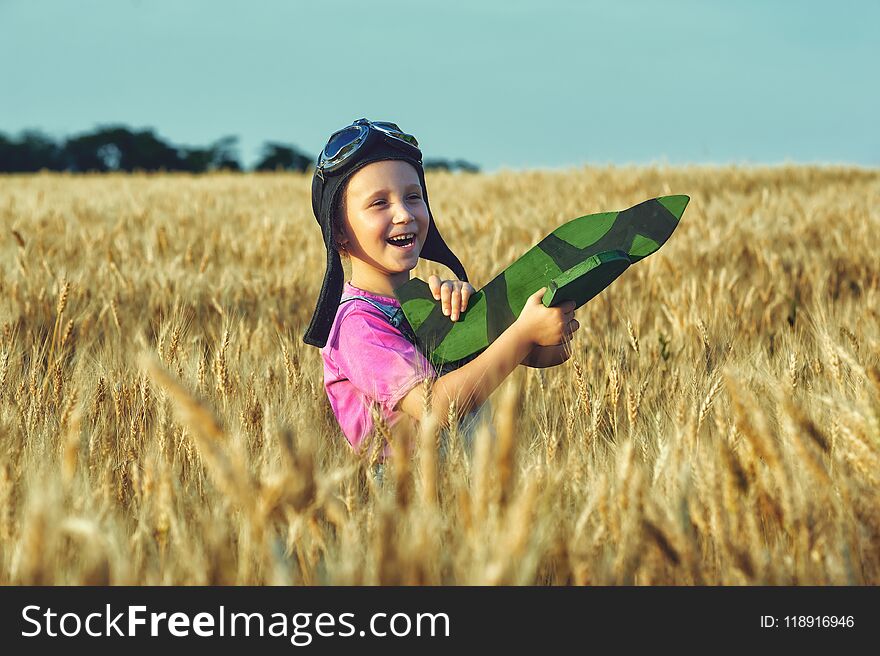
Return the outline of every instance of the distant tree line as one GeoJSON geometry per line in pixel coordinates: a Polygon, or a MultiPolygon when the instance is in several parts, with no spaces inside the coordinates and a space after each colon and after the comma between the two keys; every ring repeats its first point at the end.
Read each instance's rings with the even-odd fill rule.
{"type": "MultiPolygon", "coordinates": [[[[175,145],[157,136],[152,129],[137,131],[121,125],[99,126],[93,131],[56,141],[36,129],[23,131],[17,138],[8,137],[0,131],[0,173],[50,171],[89,172],[177,171],[197,173],[220,170],[240,171],[244,170],[239,158],[237,136],[226,136],[205,147],[192,147],[175,145]]],[[[288,170],[305,172],[314,165],[316,158],[302,152],[292,145],[267,141],[262,147],[260,159],[252,169],[258,171],[288,170]]],[[[424,162],[425,170],[437,170],[479,172],[479,167],[464,160],[429,159],[424,162]]]]}
{"type": "Polygon", "coordinates": [[[473,172],[474,173],[479,172],[480,168],[476,165],[461,159],[454,160],[436,159],[425,159],[422,166],[427,170],[437,170],[473,172]]]}

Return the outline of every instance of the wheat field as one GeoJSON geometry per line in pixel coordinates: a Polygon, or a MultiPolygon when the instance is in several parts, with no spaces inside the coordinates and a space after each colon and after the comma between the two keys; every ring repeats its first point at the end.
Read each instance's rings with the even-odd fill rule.
{"type": "MultiPolygon", "coordinates": [[[[581,324],[569,362],[547,370],[519,368],[492,397],[493,427],[479,427],[472,456],[460,447],[453,424],[450,454],[438,457],[436,423],[397,424],[390,437],[399,455],[412,444],[413,458],[398,457],[379,482],[366,458],[352,453],[334,420],[323,389],[320,353],[301,341],[323,275],[324,251],[310,205],[310,177],[296,174],[0,176],[0,584],[208,584],[821,585],[880,584],[880,171],[865,168],[783,167],[612,167],[488,174],[428,173],[428,191],[437,224],[478,288],[561,222],[584,214],[624,208],[660,194],[687,193],[692,200],[671,240],[576,313],[581,324]]],[[[450,274],[425,261],[413,275],[450,274]]]]}

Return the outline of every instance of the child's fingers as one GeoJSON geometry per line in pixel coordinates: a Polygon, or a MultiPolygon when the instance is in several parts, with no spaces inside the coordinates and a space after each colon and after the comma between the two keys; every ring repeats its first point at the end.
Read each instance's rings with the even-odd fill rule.
{"type": "Polygon", "coordinates": [[[473,288],[470,284],[455,280],[442,281],[437,275],[431,275],[428,282],[429,287],[435,299],[441,301],[441,306],[444,316],[449,316],[454,321],[458,320],[460,314],[466,310],[468,300],[474,292],[473,288]]]}
{"type": "Polygon", "coordinates": [[[461,292],[461,311],[463,312],[467,309],[468,301],[470,297],[473,292],[473,287],[469,284],[465,283],[462,287],[461,292]]]}
{"type": "Polygon", "coordinates": [[[461,311],[462,297],[460,285],[455,285],[451,297],[451,317],[452,321],[457,321],[461,311]]]}
{"type": "Polygon", "coordinates": [[[435,274],[430,276],[428,281],[429,287],[435,300],[440,300],[440,290],[441,282],[439,276],[435,274]]]}
{"type": "Polygon", "coordinates": [[[446,317],[450,315],[451,307],[452,285],[450,281],[445,281],[441,286],[440,290],[443,313],[446,317]]]}

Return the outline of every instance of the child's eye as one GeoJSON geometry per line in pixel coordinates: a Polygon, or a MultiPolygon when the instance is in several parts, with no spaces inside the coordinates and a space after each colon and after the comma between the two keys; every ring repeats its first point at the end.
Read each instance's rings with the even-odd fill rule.
{"type": "Polygon", "coordinates": [[[376,205],[379,203],[382,203],[386,202],[382,199],[377,199],[379,200],[374,201],[371,205],[375,206],[376,205]]]}
{"type": "Polygon", "coordinates": [[[410,198],[418,199],[421,199],[421,196],[418,194],[412,194],[411,193],[410,198]]]}

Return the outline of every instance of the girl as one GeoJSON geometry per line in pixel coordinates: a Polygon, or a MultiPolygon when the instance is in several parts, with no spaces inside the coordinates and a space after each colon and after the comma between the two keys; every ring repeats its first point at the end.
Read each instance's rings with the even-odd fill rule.
{"type": "Polygon", "coordinates": [[[453,403],[461,420],[477,409],[520,362],[537,368],[558,365],[569,357],[567,342],[580,325],[573,317],[574,301],[550,309],[541,304],[544,288],[530,297],[517,320],[483,352],[453,370],[436,370],[416,347],[414,337],[393,291],[406,282],[420,257],[447,265],[460,280],[441,281],[432,275],[428,283],[451,321],[456,321],[474,291],[461,264],[440,236],[429,207],[421,155],[417,140],[392,123],[370,121],[363,118],[332,134],[319,156],[312,183],[312,204],[327,250],[327,266],[321,291],[304,342],[322,349],[325,388],[333,411],[349,443],[357,450],[373,428],[371,405],[375,403],[389,426],[406,415],[420,419],[425,404],[423,379],[432,378],[432,411],[443,426],[453,403]],[[340,252],[351,261],[351,281],[344,283],[340,252]]]}

